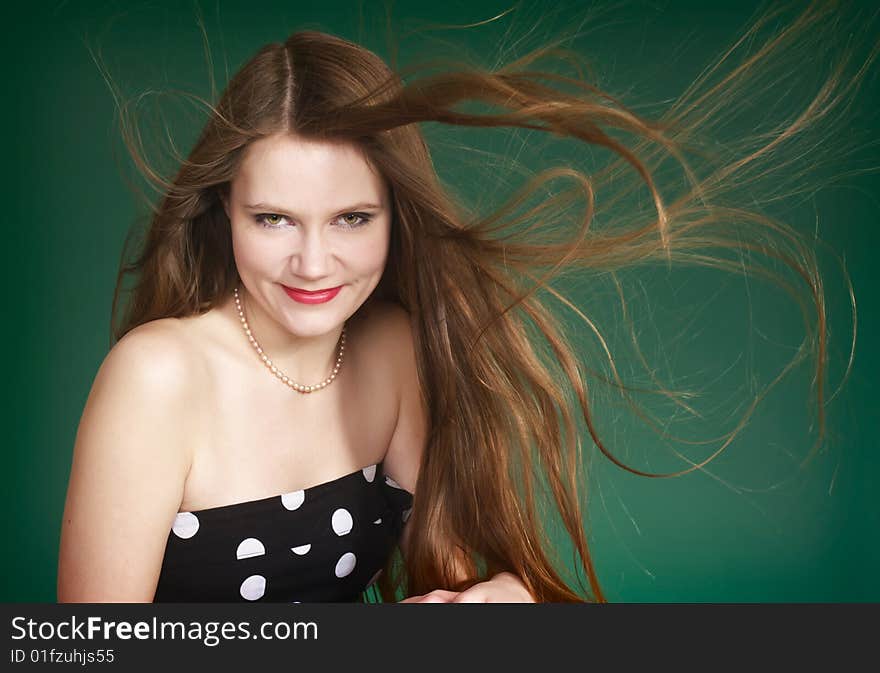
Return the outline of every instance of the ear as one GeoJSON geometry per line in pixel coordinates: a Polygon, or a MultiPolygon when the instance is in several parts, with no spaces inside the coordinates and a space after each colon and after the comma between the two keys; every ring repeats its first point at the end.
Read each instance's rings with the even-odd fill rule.
{"type": "Polygon", "coordinates": [[[227,216],[227,218],[231,220],[230,214],[229,201],[229,196],[228,187],[219,189],[219,198],[223,208],[227,216]]]}

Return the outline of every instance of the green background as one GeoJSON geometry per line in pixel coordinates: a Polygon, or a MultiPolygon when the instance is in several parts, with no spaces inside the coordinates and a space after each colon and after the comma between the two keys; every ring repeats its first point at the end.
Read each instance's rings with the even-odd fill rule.
{"type": "MultiPolygon", "coordinates": [[[[85,45],[99,46],[111,75],[126,93],[177,87],[210,96],[195,5],[175,2],[89,3],[69,1],[15,9],[7,21],[4,53],[9,160],[4,163],[6,339],[9,379],[5,426],[10,430],[0,464],[6,547],[0,570],[4,602],[54,602],[59,528],[77,423],[97,368],[108,350],[110,306],[122,242],[136,215],[144,213],[125,184],[132,173],[115,127],[113,99],[85,45]]],[[[802,369],[769,397],[745,433],[707,473],[657,481],[631,475],[598,458],[590,521],[596,566],[609,600],[636,602],[878,601],[880,592],[880,506],[872,483],[880,465],[876,448],[880,433],[872,387],[880,372],[875,345],[880,309],[876,292],[880,179],[875,172],[852,174],[789,206],[793,221],[811,230],[821,215],[820,234],[845,258],[859,302],[859,332],[854,371],[845,389],[829,407],[829,443],[817,459],[800,471],[795,460],[809,449],[808,370],[802,369]]],[[[595,61],[602,85],[633,103],[676,96],[721,47],[736,36],[757,5],[729,2],[635,2],[607,9],[597,29],[575,42],[595,61]]],[[[743,323],[743,301],[749,300],[755,322],[796,344],[798,315],[780,295],[754,282],[747,298],[740,283],[651,272],[642,283],[652,301],[633,301],[645,335],[677,334],[686,322],[694,332],[667,352],[665,364],[688,384],[707,382],[744,352],[748,363],[760,368],[768,351],[743,323]]],[[[319,28],[361,42],[386,57],[383,7],[377,2],[229,2],[201,3],[219,85],[259,46],[301,28],[319,28]]],[[[390,12],[403,60],[416,48],[447,56],[455,43],[489,60],[503,37],[528,46],[579,23],[592,6],[588,3],[522,3],[517,11],[491,25],[464,31],[435,30],[415,39],[405,32],[432,23],[472,24],[503,12],[507,2],[394,2],[390,12]]],[[[642,469],[675,469],[653,435],[611,405],[598,423],[620,455],[642,469]]],[[[839,377],[851,327],[840,279],[828,283],[832,323],[832,381],[839,377]]],[[[854,106],[855,127],[876,143],[878,86],[875,68],[854,106]]],[[[442,135],[450,144],[437,152],[440,176],[464,190],[480,181],[477,163],[456,164],[450,135],[442,135]]],[[[178,142],[186,150],[194,132],[195,109],[168,102],[178,142]]],[[[867,147],[837,166],[839,172],[880,163],[876,148],[867,147]]],[[[743,393],[744,373],[729,391],[743,393]]]]}

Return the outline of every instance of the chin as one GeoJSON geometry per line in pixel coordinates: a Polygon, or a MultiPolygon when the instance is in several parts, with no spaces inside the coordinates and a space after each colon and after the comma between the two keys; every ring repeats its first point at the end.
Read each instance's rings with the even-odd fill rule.
{"type": "Polygon", "coordinates": [[[347,314],[338,307],[295,307],[289,308],[285,311],[282,323],[291,334],[298,337],[315,337],[327,334],[341,327],[346,318],[347,314]]]}
{"type": "Polygon", "coordinates": [[[285,326],[290,333],[294,336],[302,338],[318,337],[329,333],[342,326],[342,321],[329,316],[327,320],[317,320],[289,319],[285,321],[285,326]]]}

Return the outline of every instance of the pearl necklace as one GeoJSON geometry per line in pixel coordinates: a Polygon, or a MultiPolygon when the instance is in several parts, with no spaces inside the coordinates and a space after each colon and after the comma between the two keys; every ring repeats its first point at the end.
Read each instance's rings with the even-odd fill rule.
{"type": "Polygon", "coordinates": [[[271,360],[264,352],[252,333],[243,311],[237,286],[234,290],[235,303],[245,334],[267,368],[280,380],[294,390],[301,393],[310,393],[322,389],[331,383],[336,377],[342,363],[346,337],[345,324],[343,327],[340,340],[337,360],[330,376],[318,384],[310,385],[304,385],[294,382],[273,364],[271,360]]]}

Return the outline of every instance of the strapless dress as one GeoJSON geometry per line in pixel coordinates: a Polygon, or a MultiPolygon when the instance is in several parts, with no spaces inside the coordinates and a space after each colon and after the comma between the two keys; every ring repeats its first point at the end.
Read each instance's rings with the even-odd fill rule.
{"type": "Polygon", "coordinates": [[[287,602],[355,602],[363,599],[362,593],[376,580],[398,541],[412,507],[413,496],[382,472],[381,462],[316,486],[261,499],[177,514],[168,538],[153,602],[229,602],[252,601],[287,602]]]}

